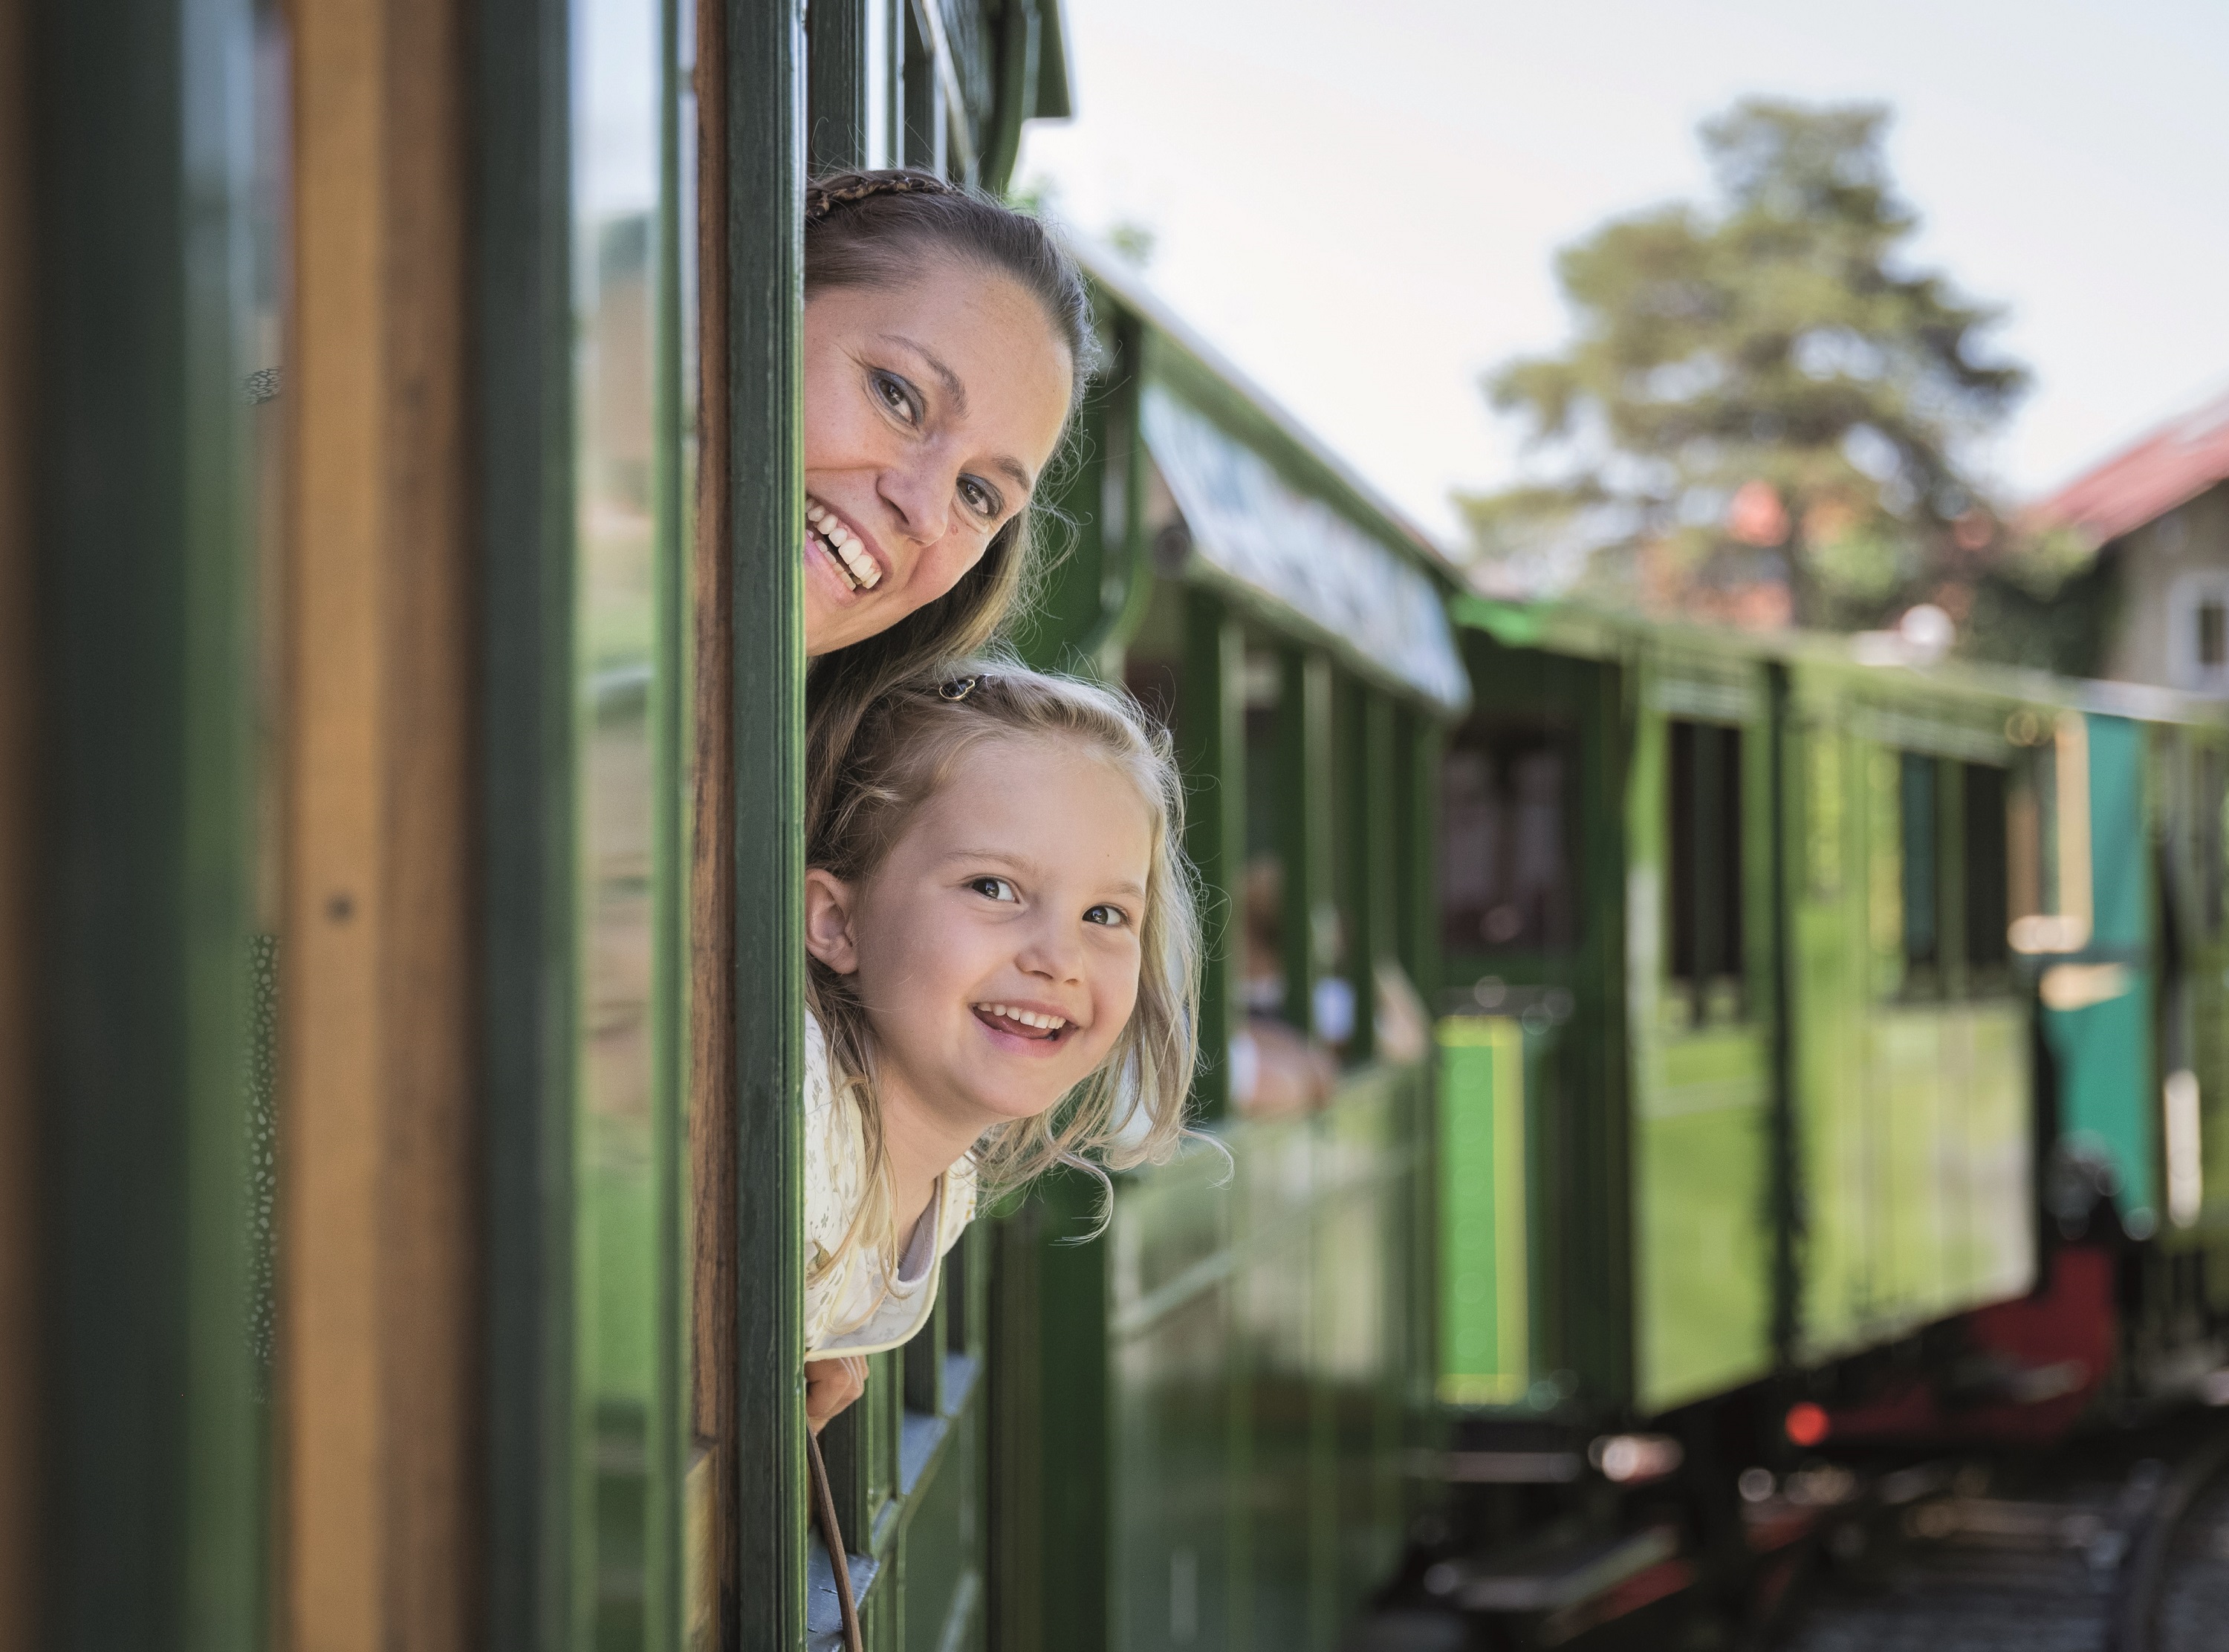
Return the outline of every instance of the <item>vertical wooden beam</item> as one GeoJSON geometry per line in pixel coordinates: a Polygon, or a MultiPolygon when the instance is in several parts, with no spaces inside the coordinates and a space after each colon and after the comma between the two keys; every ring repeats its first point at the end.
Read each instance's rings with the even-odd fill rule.
{"type": "Polygon", "coordinates": [[[1319,916],[1335,909],[1333,858],[1332,704],[1333,680],[1330,659],[1319,651],[1294,649],[1284,653],[1277,742],[1288,790],[1281,825],[1285,880],[1281,924],[1286,978],[1286,1019],[1304,1032],[1314,1029],[1314,984],[1333,963],[1322,941],[1319,916]]]}
{"type": "Polygon", "coordinates": [[[881,162],[869,149],[871,97],[881,79],[868,58],[875,9],[881,0],[809,0],[806,16],[810,53],[807,73],[807,166],[812,174],[879,165],[881,162]]]}
{"type": "Polygon", "coordinates": [[[38,688],[31,486],[33,166],[29,112],[29,6],[27,0],[0,0],[0,1647],[35,1645],[40,1516],[38,1443],[38,1175],[35,917],[30,897],[41,882],[34,836],[34,800],[38,795],[34,704],[38,688]]]}
{"type": "Polygon", "coordinates": [[[732,1652],[739,1645],[740,1560],[736,1459],[737,1245],[735,1031],[734,676],[729,526],[728,371],[728,163],[726,127],[727,7],[700,2],[697,17],[698,451],[697,534],[691,552],[694,630],[691,860],[688,914],[691,964],[687,1100],[691,1175],[691,1297],[693,1462],[686,1490],[690,1547],[700,1572],[691,1615],[707,1629],[706,1652],[732,1652]]]}
{"type": "Polygon", "coordinates": [[[463,13],[454,0],[333,0],[294,11],[295,317],[286,394],[292,407],[294,455],[287,579],[291,708],[281,1020],[283,1180],[280,1251],[287,1634],[301,1652],[480,1645],[479,1306],[474,644],[475,592],[466,513],[463,13]]]}
{"type": "Polygon", "coordinates": [[[32,100],[38,122],[38,595],[42,739],[40,940],[45,1410],[41,1437],[52,1466],[42,1509],[48,1613],[36,1643],[61,1652],[119,1647],[240,1648],[258,1644],[264,1482],[248,1336],[248,1255],[242,1096],[247,1067],[252,596],[242,375],[247,369],[250,9],[244,0],[122,0],[103,6],[40,4],[32,100]]]}
{"type": "Polygon", "coordinates": [[[903,7],[904,49],[901,91],[903,164],[946,175],[950,125],[939,72],[935,42],[926,27],[924,6],[936,0],[909,0],[903,7]]]}
{"type": "Polygon", "coordinates": [[[1238,1028],[1243,912],[1240,907],[1245,842],[1243,630],[1218,595],[1196,587],[1185,591],[1184,653],[1177,723],[1183,767],[1192,784],[1187,803],[1186,845],[1204,890],[1200,1071],[1195,1083],[1195,1110],[1201,1119],[1220,1119],[1228,1109],[1231,1039],[1238,1028]]]}
{"type": "MultiPolygon", "coordinates": [[[[1365,920],[1366,963],[1372,971],[1378,960],[1398,958],[1401,923],[1398,911],[1399,848],[1396,826],[1398,776],[1396,708],[1389,695],[1375,688],[1365,691],[1363,710],[1362,783],[1364,787],[1365,920]]],[[[1361,1013],[1370,1015],[1374,1000],[1374,973],[1370,979],[1371,992],[1357,1006],[1361,1013]]]]}
{"type": "Polygon", "coordinates": [[[740,1645],[749,1649],[796,1647],[803,1638],[805,1542],[801,1219],[803,649],[800,553],[802,536],[801,284],[805,56],[801,0],[732,6],[726,52],[727,445],[707,461],[728,465],[730,649],[733,663],[734,1047],[736,1130],[736,1457],[740,1645]]]}
{"type": "Polygon", "coordinates": [[[572,1075],[575,997],[574,819],[574,324],[570,249],[569,7],[565,0],[471,0],[476,20],[472,54],[473,439],[476,548],[483,584],[479,626],[484,1023],[486,1472],[488,1476],[485,1641],[491,1652],[538,1652],[565,1644],[572,1618],[574,1271],[572,1075]]]}

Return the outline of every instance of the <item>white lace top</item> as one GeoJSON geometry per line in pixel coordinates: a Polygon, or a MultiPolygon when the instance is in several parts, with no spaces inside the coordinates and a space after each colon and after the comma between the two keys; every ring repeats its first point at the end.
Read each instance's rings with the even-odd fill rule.
{"type": "Polygon", "coordinates": [[[845,1245],[868,1188],[864,1131],[856,1105],[847,1098],[839,1102],[831,1080],[826,1041],[815,1017],[806,1020],[805,1124],[805,1341],[808,1359],[883,1351],[906,1343],[927,1322],[935,1303],[939,1260],[956,1244],[974,1212],[975,1180],[972,1158],[963,1158],[939,1178],[935,1193],[905,1245],[895,1277],[890,1274],[877,1247],[857,1238],[845,1245]]]}

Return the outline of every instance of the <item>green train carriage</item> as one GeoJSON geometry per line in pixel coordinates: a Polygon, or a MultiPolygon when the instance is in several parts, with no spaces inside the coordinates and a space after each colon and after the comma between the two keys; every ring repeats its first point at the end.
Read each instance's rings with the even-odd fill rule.
{"type": "MultiPolygon", "coordinates": [[[[1729,1505],[1739,1468],[1789,1462],[1780,1413],[1807,1394],[1839,1443],[2030,1437],[2069,1425],[2096,1396],[2171,1397],[2213,1358],[2222,1290],[2213,1139],[2229,1114],[2219,1036],[2223,717],[2217,707],[2174,696],[2009,673],[1920,667],[1876,641],[1742,637],[1460,598],[1478,710],[1451,735],[1442,785],[1446,1008],[1442,1037],[1440,1395],[1458,1420],[1450,1476],[1478,1482],[1463,1539],[1473,1564],[1554,1568],[1553,1559],[1491,1562],[1500,1527],[1534,1485],[1583,1536],[1679,1490],[1693,1559],[1737,1571],[1748,1564],[1729,1505]],[[1600,1469],[1606,1444],[1641,1429],[1680,1447],[1600,1469]],[[2134,1269],[2080,1269],[2085,1297],[2060,1262],[2123,1245],[2134,1269]],[[2006,1316],[2024,1314],[2029,1367],[2081,1377],[2041,1382],[2010,1353],[2006,1316]],[[1586,1502],[1603,1479],[1655,1482],[1638,1500],[1586,1502]],[[2087,1360],[2053,1364],[2035,1348],[2042,1338],[2087,1360]]],[[[1630,1566],[1681,1566],[1635,1541],[1630,1566]]]]}
{"type": "Polygon", "coordinates": [[[1418,1498],[1409,1454],[1429,1436],[1429,1078],[1422,1005],[1436,976],[1433,850],[1439,741],[1468,695],[1445,609],[1452,573],[1391,510],[1151,298],[1114,261],[1090,263],[1119,372],[1087,409],[1083,454],[1063,496],[1076,536],[1025,646],[1042,663],[1115,674],[1173,723],[1188,779],[1192,855],[1210,894],[1211,951],[1198,1141],[1174,1164],[1121,1179],[1103,1239],[1076,1244],[1096,1203],[1082,1181],[1052,1188],[999,1223],[993,1364],[994,1543],[1020,1588],[1001,1598],[1000,1645],[1057,1647],[1337,1646],[1363,1604],[1397,1574],[1418,1498]],[[1290,1116],[1266,1117],[1250,1098],[1240,1048],[1254,1035],[1314,1041],[1338,1053],[1326,1095],[1290,1116]]]}

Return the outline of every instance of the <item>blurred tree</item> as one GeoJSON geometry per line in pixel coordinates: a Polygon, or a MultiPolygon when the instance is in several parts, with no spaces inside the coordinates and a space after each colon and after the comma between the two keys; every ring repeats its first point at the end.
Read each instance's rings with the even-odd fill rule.
{"type": "Polygon", "coordinates": [[[2019,592],[2043,602],[2075,568],[2059,546],[2033,546],[2001,522],[1964,458],[2026,388],[2025,369],[1993,356],[1982,340],[2001,312],[1962,298],[1940,273],[1908,268],[1900,257],[1917,220],[1895,194],[1881,143],[1889,112],[1872,104],[1822,108],[1753,99],[1702,125],[1701,139],[1723,199],[1711,210],[1680,202],[1610,222],[1558,256],[1558,277],[1574,315],[1576,337],[1561,355],[1509,361],[1485,381],[1493,405],[1526,419],[1532,445],[1549,453],[1555,480],[1456,499],[1474,532],[1487,584],[1571,586],[1599,599],[1746,623],[1857,627],[1881,624],[1911,604],[1933,600],[1963,624],[1982,589],[2013,572],[2019,592]]]}

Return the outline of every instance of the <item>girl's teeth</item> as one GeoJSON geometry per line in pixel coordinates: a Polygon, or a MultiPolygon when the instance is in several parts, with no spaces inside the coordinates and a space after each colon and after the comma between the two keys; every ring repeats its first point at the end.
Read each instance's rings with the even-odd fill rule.
{"type": "Polygon", "coordinates": [[[988,1014],[1040,1030],[1057,1030],[1067,1025],[1064,1018],[1043,1015],[1001,1004],[985,1004],[977,1007],[988,1014]]]}

